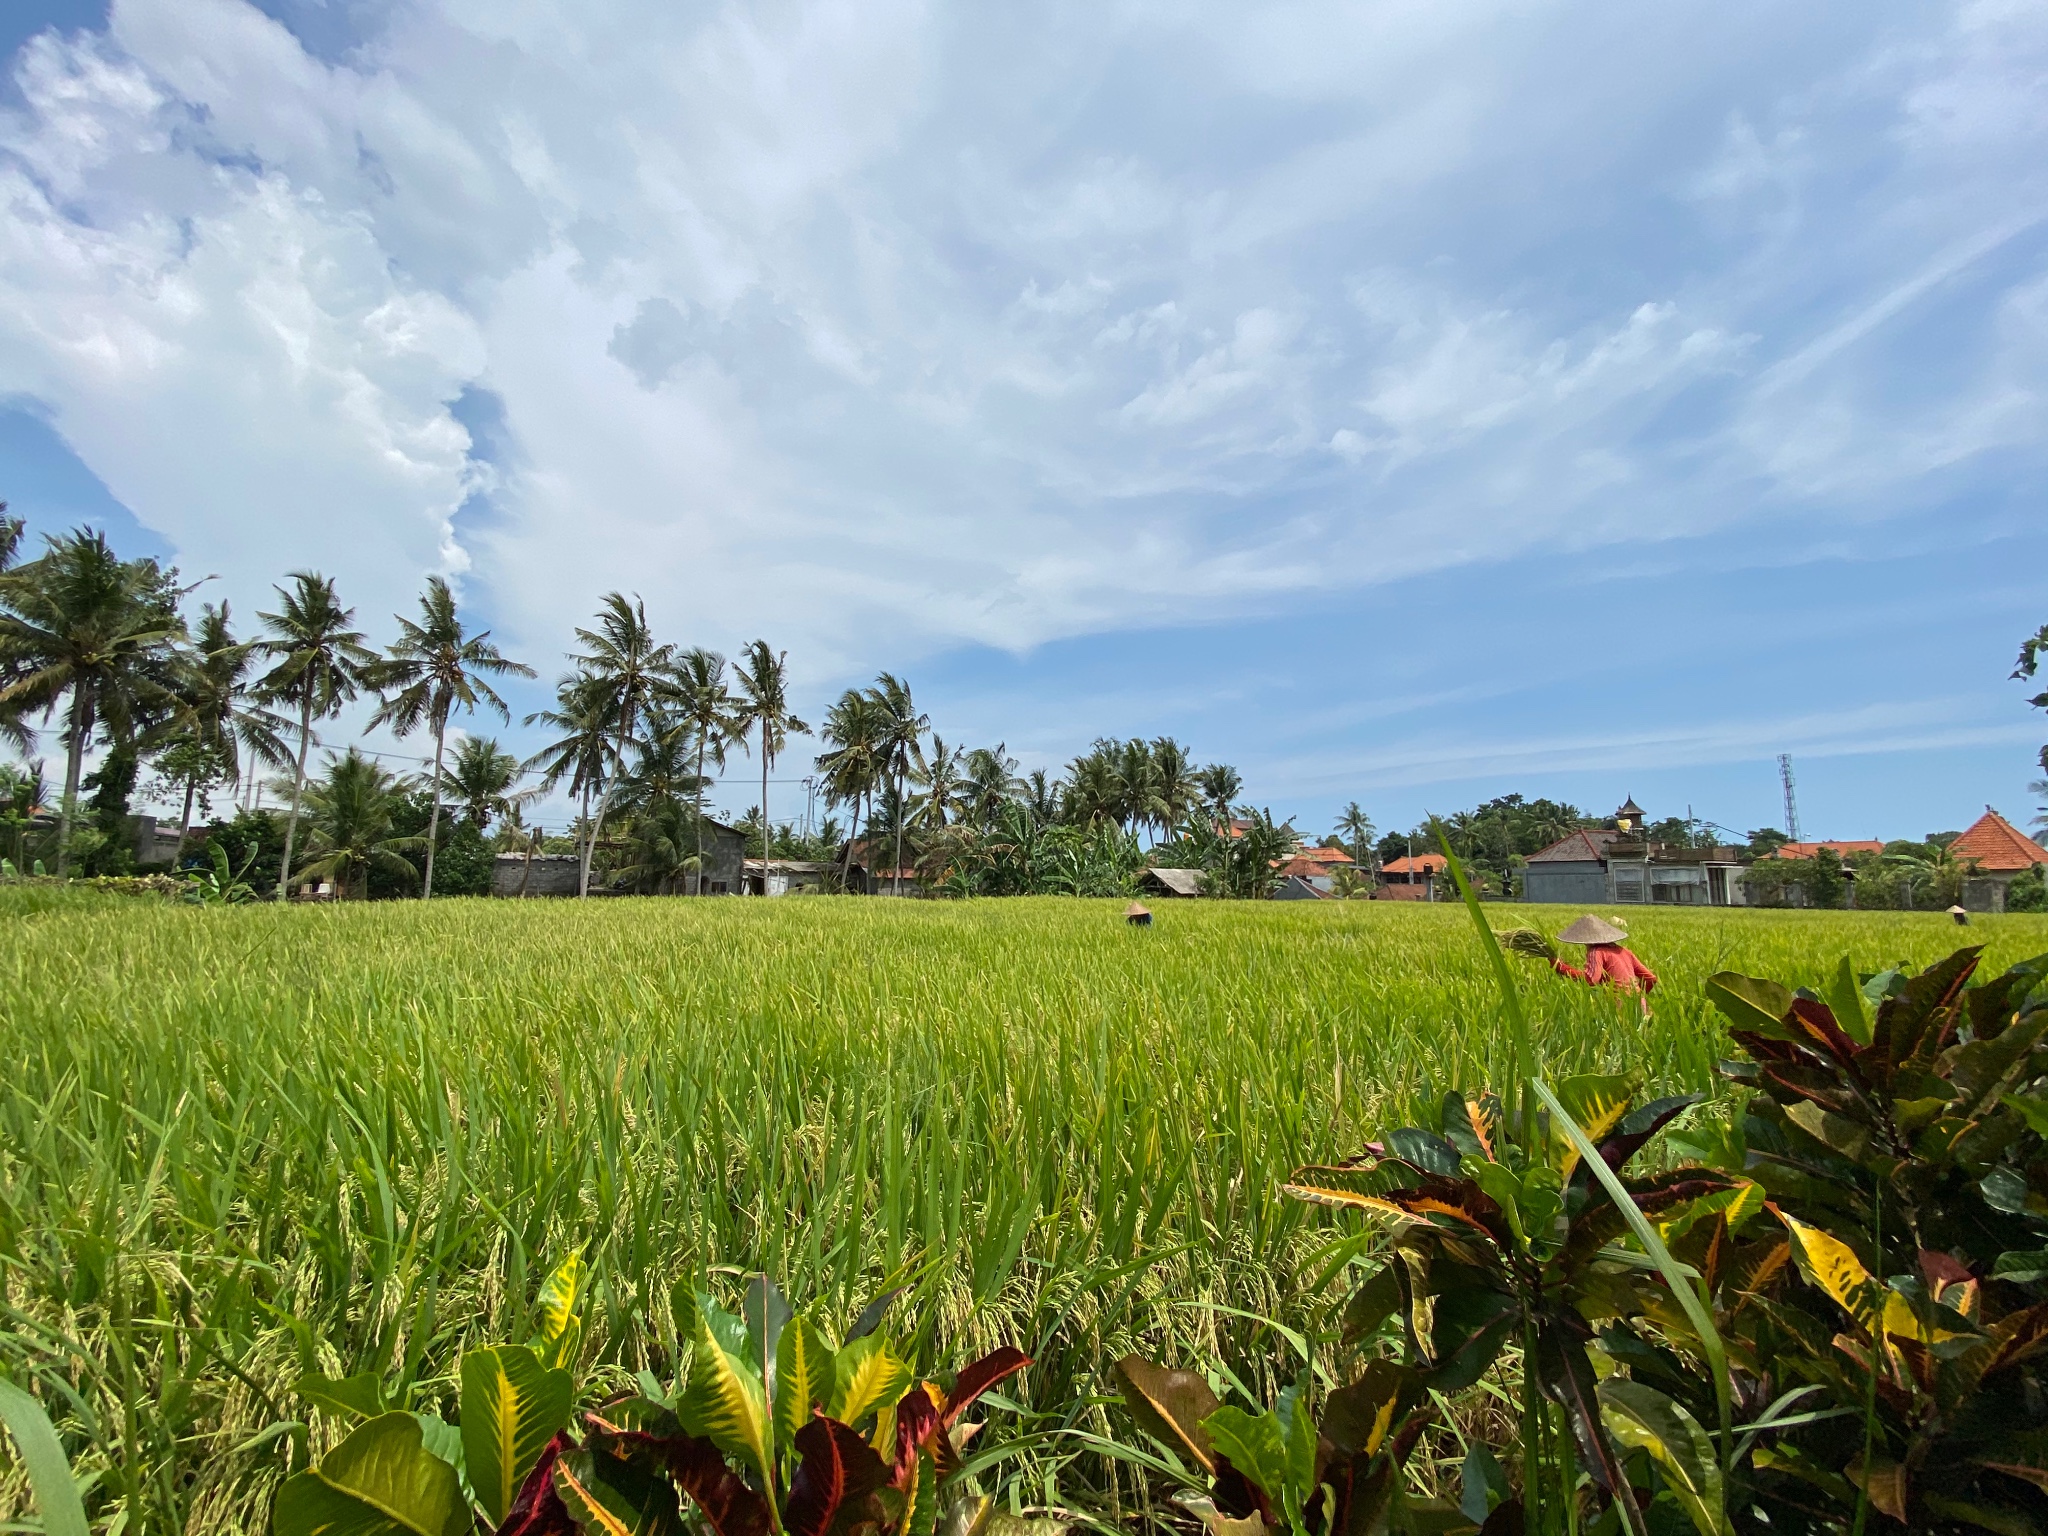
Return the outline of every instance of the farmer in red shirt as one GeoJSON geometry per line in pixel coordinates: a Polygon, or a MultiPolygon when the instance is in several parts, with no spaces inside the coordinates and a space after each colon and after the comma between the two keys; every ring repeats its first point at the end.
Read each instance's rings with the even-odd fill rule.
{"type": "Polygon", "coordinates": [[[1559,942],[1585,945],[1587,953],[1585,967],[1573,966],[1561,958],[1551,962],[1557,974],[1584,982],[1590,986],[1611,985],[1617,993],[1638,995],[1643,1015],[1649,1015],[1647,995],[1657,985],[1657,977],[1624,945],[1628,935],[1620,928],[1594,915],[1583,916],[1558,935],[1559,942]]]}

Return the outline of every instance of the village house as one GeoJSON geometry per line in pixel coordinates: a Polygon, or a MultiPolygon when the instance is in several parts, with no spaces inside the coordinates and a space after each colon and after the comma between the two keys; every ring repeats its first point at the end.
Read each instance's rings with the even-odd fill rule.
{"type": "Polygon", "coordinates": [[[1984,814],[1950,845],[1950,853],[1971,866],[1964,883],[1961,904],[1970,911],[2004,912],[2008,888],[2019,876],[2048,863],[2048,851],[1987,805],[1984,814]]]}
{"type": "MultiPolygon", "coordinates": [[[[496,855],[493,865],[492,895],[500,897],[574,897],[580,892],[581,862],[578,853],[532,854],[510,852],[496,855]]],[[[740,887],[746,837],[737,828],[705,818],[703,895],[733,895],[740,887]]],[[[596,874],[592,875],[591,896],[625,894],[624,890],[606,887],[596,874]]],[[[685,875],[678,882],[682,894],[692,894],[693,876],[685,875]]],[[[613,846],[608,840],[600,840],[600,849],[613,846]]]]}
{"type": "Polygon", "coordinates": [[[1335,874],[1341,869],[1357,869],[1357,864],[1351,855],[1341,848],[1329,846],[1303,848],[1277,865],[1277,872],[1283,880],[1298,879],[1321,894],[1331,894],[1335,887],[1335,874]]]}
{"type": "Polygon", "coordinates": [[[1425,853],[1397,858],[1382,865],[1380,883],[1373,893],[1374,900],[1436,901],[1436,887],[1439,880],[1444,878],[1448,862],[1441,853],[1425,853]]]}
{"type": "Polygon", "coordinates": [[[749,895],[779,896],[826,889],[834,866],[822,861],[783,859],[765,860],[750,858],[744,862],[744,892],[749,895]]]}
{"type": "Polygon", "coordinates": [[[1523,899],[1532,902],[1584,905],[1615,904],[1661,904],[1688,906],[1747,905],[1741,851],[1727,846],[1700,848],[1650,842],[1644,837],[1645,814],[1630,797],[1615,814],[1613,828],[1577,830],[1528,858],[1524,874],[1523,899]]]}

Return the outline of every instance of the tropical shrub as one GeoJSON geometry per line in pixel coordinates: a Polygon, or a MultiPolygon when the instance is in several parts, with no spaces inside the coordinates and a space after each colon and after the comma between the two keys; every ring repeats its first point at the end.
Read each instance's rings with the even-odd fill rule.
{"type": "Polygon", "coordinates": [[[687,1358],[672,1393],[643,1370],[639,1392],[578,1413],[574,1366],[582,1333],[576,1312],[580,1263],[573,1255],[543,1285],[530,1343],[468,1349],[460,1359],[460,1423],[390,1407],[377,1374],[302,1380],[301,1395],[358,1426],[314,1467],[290,1478],[278,1492],[274,1536],[313,1536],[341,1530],[397,1536],[457,1536],[481,1528],[509,1536],[662,1536],[682,1532],[686,1507],[716,1536],[931,1536],[945,1507],[949,1536],[970,1536],[986,1522],[992,1502],[958,1486],[991,1458],[964,1455],[976,1427],[962,1418],[976,1399],[1030,1363],[1019,1350],[1002,1348],[962,1368],[948,1390],[918,1378],[877,1330],[893,1292],[871,1305],[836,1346],[811,1320],[795,1314],[765,1275],[749,1284],[740,1316],[694,1288],[675,1297],[678,1342],[687,1358]]]}

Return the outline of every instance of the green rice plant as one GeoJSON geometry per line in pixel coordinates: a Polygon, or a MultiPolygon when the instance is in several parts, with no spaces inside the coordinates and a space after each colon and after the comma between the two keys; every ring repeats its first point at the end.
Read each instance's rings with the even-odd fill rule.
{"type": "MultiPolygon", "coordinates": [[[[1249,1405],[1273,1403],[1302,1363],[1274,1328],[1302,1337],[1324,1370],[1338,1357],[1322,1318],[1367,1260],[1326,1213],[1279,1192],[1293,1168],[1343,1159],[1376,1127],[1432,1113],[1447,1082],[1509,1082],[1514,1058],[1489,969],[1453,904],[1158,902],[1150,929],[1126,928],[1120,901],[486,901],[203,907],[20,883],[0,898],[0,1368],[48,1412],[98,1527],[209,1533],[262,1530],[279,1486],[336,1447],[344,1426],[296,1395],[301,1379],[374,1377],[389,1409],[457,1419],[464,1350],[528,1337],[545,1255],[583,1253],[585,1303],[574,1371],[603,1394],[679,1368],[676,1288],[768,1271],[816,1317],[843,1317],[896,1286],[905,1359],[970,1359],[1013,1342],[1037,1363],[1007,1388],[1026,1446],[985,1475],[1003,1513],[1059,1510],[1111,1521],[1167,1518],[1150,1481],[1099,1449],[1117,1420],[1104,1366],[1130,1352],[1197,1363],[1249,1405]]],[[[1546,976],[1524,979],[1531,1039],[1556,1077],[1631,1069],[1651,1094],[1715,1093],[1719,1029],[1704,983],[1730,966],[1824,989],[1844,951],[1865,971],[1938,960],[1954,930],[1940,914],[1655,910],[1635,917],[1632,941],[1664,978],[1652,1019],[1546,976]]],[[[1455,1492],[1463,1446],[1432,1431],[1407,1463],[1420,1493],[1455,1492]]],[[[1980,918],[1988,963],[2048,949],[2048,920],[1980,918]]],[[[0,1460],[0,1522],[31,1519],[35,1503],[19,1463],[0,1460]]],[[[1488,905],[1488,917],[1553,930],[1567,913],[1488,905]]]]}

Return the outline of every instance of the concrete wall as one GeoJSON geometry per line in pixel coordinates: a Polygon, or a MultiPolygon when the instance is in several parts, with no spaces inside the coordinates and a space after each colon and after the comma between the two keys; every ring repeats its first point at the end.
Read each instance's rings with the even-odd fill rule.
{"type": "Polygon", "coordinates": [[[1584,905],[1606,904],[1610,899],[1606,875],[1600,863],[1589,861],[1529,863],[1524,870],[1524,892],[1521,899],[1532,902],[1584,905]]]}
{"type": "Polygon", "coordinates": [[[526,858],[523,854],[501,853],[494,860],[492,895],[503,897],[521,896],[524,881],[524,895],[531,897],[578,895],[580,881],[580,860],[574,854],[537,854],[531,859],[530,878],[526,858]]]}

